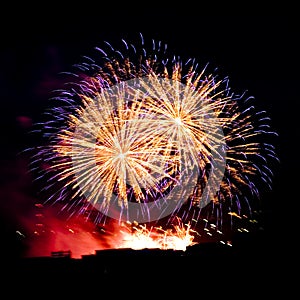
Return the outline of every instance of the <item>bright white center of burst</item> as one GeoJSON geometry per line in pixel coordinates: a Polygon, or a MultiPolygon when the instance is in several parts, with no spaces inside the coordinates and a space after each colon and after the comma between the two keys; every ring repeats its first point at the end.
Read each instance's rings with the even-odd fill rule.
{"type": "Polygon", "coordinates": [[[175,123],[179,126],[183,125],[182,124],[182,122],[180,118],[178,117],[174,119],[175,123]]]}
{"type": "Polygon", "coordinates": [[[124,153],[122,152],[118,154],[117,157],[118,159],[123,160],[126,158],[127,153],[124,153]]]}

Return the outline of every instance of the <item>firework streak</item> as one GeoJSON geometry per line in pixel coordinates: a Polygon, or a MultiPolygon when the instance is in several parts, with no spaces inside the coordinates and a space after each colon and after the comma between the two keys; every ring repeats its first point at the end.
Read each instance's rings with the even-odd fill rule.
{"type": "Polygon", "coordinates": [[[224,214],[238,218],[243,215],[252,215],[252,199],[259,199],[259,188],[271,187],[273,174],[269,164],[277,159],[271,137],[277,134],[270,129],[269,119],[264,111],[257,111],[252,103],[253,97],[232,93],[227,79],[221,79],[207,71],[208,65],[200,70],[194,58],[183,61],[177,56],[168,56],[166,45],[153,41],[149,48],[141,37],[140,43],[134,45],[122,40],[121,45],[117,50],[107,42],[100,48],[95,48],[97,54],[95,59],[85,57],[84,62],[75,66],[76,71],[67,74],[73,78],[53,99],[54,105],[47,114],[47,120],[41,124],[45,142],[34,156],[33,169],[41,172],[38,177],[48,182],[43,190],[49,192],[46,202],[59,204],[71,214],[86,214],[97,223],[104,222],[107,217],[123,222],[146,223],[165,219],[169,224],[175,217],[187,222],[199,223],[204,220],[203,213],[221,227],[224,214]],[[96,217],[90,211],[97,212],[96,217]]]}

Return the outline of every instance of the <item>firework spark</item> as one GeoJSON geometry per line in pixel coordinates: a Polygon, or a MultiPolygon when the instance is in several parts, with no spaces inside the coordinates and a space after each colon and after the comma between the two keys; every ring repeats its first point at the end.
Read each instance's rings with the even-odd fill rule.
{"type": "Polygon", "coordinates": [[[180,250],[185,251],[189,246],[196,245],[195,238],[199,233],[192,229],[190,223],[184,225],[178,218],[179,222],[171,228],[165,229],[161,227],[151,227],[149,228],[145,225],[141,225],[136,222],[131,223],[129,222],[121,224],[121,230],[120,232],[121,236],[118,240],[118,245],[116,245],[116,248],[129,248],[136,249],[153,248],[165,250],[171,249],[176,250],[180,250]]]}
{"type": "Polygon", "coordinates": [[[50,193],[46,201],[60,204],[72,214],[87,214],[91,206],[99,212],[96,217],[86,215],[97,223],[104,222],[107,216],[120,221],[144,223],[167,218],[169,224],[176,216],[185,221],[196,219],[198,224],[205,218],[200,214],[209,206],[218,226],[222,227],[223,215],[251,214],[250,199],[259,197],[258,183],[271,187],[273,173],[268,162],[277,159],[272,139],[276,133],[271,130],[269,119],[264,111],[257,111],[251,103],[252,97],[232,93],[227,79],[219,80],[217,76],[207,72],[207,66],[198,71],[198,64],[192,59],[184,61],[177,57],[169,59],[166,45],[154,41],[149,53],[143,39],[140,45],[135,45],[122,41],[122,50],[116,50],[107,42],[103,48],[96,48],[97,59],[86,58],[85,62],[75,66],[76,72],[68,73],[76,79],[70,82],[66,89],[58,91],[58,96],[52,100],[58,104],[48,112],[49,119],[41,124],[46,141],[34,156],[33,171],[40,171],[41,162],[48,165],[39,178],[48,180],[44,191],[50,193]]]}

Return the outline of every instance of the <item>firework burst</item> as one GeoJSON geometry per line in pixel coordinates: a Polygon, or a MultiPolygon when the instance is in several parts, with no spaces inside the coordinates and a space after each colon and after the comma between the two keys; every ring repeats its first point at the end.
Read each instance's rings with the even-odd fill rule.
{"type": "Polygon", "coordinates": [[[95,60],[87,57],[81,64],[75,66],[76,71],[67,74],[74,78],[52,99],[56,104],[48,113],[49,118],[42,124],[45,143],[34,156],[32,171],[42,172],[37,177],[47,181],[47,185],[42,189],[50,194],[45,202],[61,204],[63,210],[68,210],[71,214],[85,214],[96,223],[105,222],[106,216],[124,222],[144,223],[166,219],[169,224],[177,217],[187,221],[192,219],[199,223],[204,217],[200,214],[208,207],[218,226],[222,227],[223,214],[235,215],[251,214],[251,199],[260,197],[258,185],[264,184],[271,188],[272,172],[268,162],[277,159],[271,137],[276,134],[270,128],[269,119],[264,111],[257,111],[251,103],[252,98],[231,92],[227,79],[220,80],[205,67],[199,71],[195,59],[182,60],[174,56],[171,60],[165,44],[153,41],[152,47],[147,48],[142,38],[139,45],[130,44],[122,40],[120,48],[116,50],[108,42],[101,48],[96,48],[97,55],[95,60]],[[96,218],[89,213],[93,207],[96,211],[96,218]],[[42,163],[48,167],[41,168],[42,163]]]}

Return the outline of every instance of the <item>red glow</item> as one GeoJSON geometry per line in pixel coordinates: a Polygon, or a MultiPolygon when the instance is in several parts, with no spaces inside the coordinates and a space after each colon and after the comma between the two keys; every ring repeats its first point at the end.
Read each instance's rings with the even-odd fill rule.
{"type": "Polygon", "coordinates": [[[81,218],[72,218],[66,221],[64,218],[60,218],[55,209],[43,207],[42,205],[37,205],[37,206],[41,212],[34,214],[38,221],[34,226],[31,237],[30,235],[27,241],[28,249],[25,255],[27,257],[50,256],[51,252],[66,251],[70,251],[73,258],[79,258],[83,255],[94,254],[96,250],[107,249],[109,246],[106,240],[99,232],[95,231],[95,226],[86,221],[81,218]]]}
{"type": "Polygon", "coordinates": [[[96,250],[125,248],[138,249],[152,248],[161,249],[186,250],[186,247],[195,244],[194,237],[198,234],[191,229],[189,224],[183,224],[179,219],[176,225],[169,229],[163,229],[160,227],[149,227],[135,223],[126,223],[118,224],[117,221],[110,221],[106,228],[104,227],[99,228],[92,222],[85,219],[81,216],[73,217],[68,220],[61,218],[55,209],[39,204],[35,206],[40,211],[35,214],[36,222],[32,230],[32,234],[27,238],[28,250],[25,255],[27,257],[50,256],[52,252],[65,252],[70,251],[72,258],[80,258],[84,255],[95,254],[96,250]]]}

